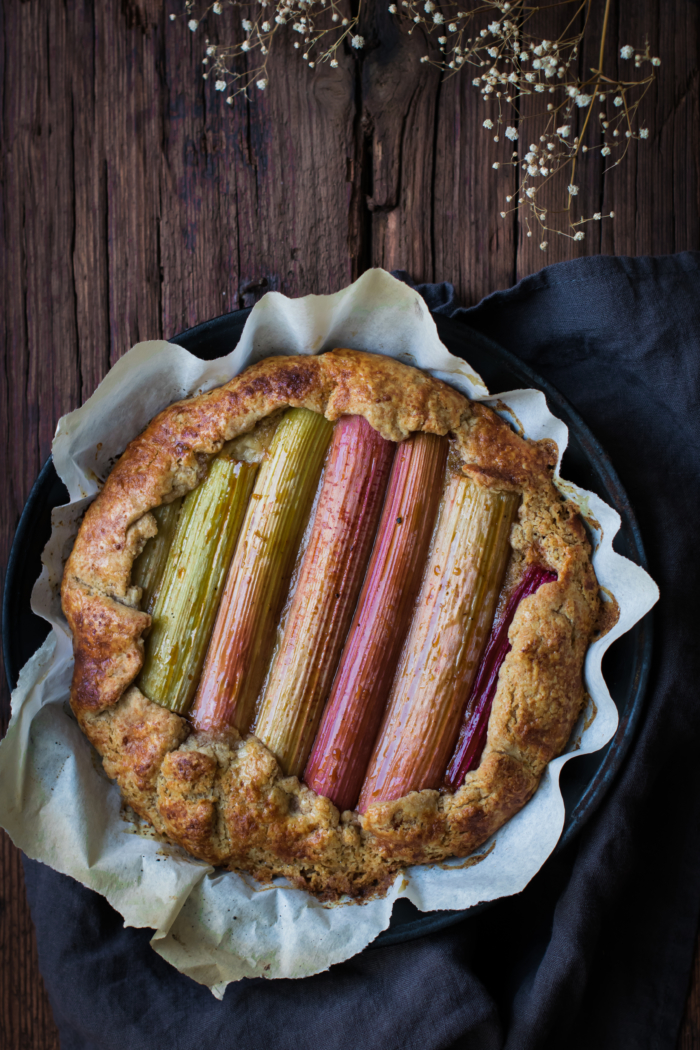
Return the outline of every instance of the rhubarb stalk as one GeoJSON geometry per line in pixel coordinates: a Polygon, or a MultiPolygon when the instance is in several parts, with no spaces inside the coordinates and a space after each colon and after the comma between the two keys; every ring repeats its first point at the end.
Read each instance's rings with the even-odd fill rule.
{"type": "Polygon", "coordinates": [[[289,409],[277,429],[266,459],[261,466],[229,573],[191,715],[196,728],[212,730],[232,724],[242,733],[248,730],[255,714],[255,705],[267,672],[275,641],[275,628],[288,591],[300,543],[334,427],[321,415],[306,409],[289,409]]]}
{"type": "Polygon", "coordinates": [[[269,678],[254,731],[256,736],[275,754],[283,770],[289,775],[300,775],[304,767],[330,687],[365,572],[382,507],[396,444],[382,438],[362,416],[343,417],[336,426],[313,523],[279,648],[269,678]]]}
{"type": "Polygon", "coordinates": [[[408,628],[424,567],[441,496],[448,445],[448,439],[418,432],[397,448],[378,532],[367,573],[326,709],[303,777],[307,785],[318,794],[329,797],[341,810],[353,808],[358,798],[408,628]]]}
{"type": "Polygon", "coordinates": [[[132,572],[131,583],[141,588],[141,609],[152,614],[157,599],[175,532],[181,507],[182,499],[178,498],[173,502],[159,506],[151,511],[156,520],[158,534],[148,540],[140,556],[135,560],[132,572]]]}
{"type": "Polygon", "coordinates": [[[519,497],[481,487],[462,475],[452,474],[448,480],[416,609],[382,725],[370,761],[357,808],[363,813],[370,804],[394,800],[413,790],[439,787],[455,741],[478,663],[490,629],[509,554],[509,534],[519,497]]]}
{"type": "Polygon", "coordinates": [[[452,791],[457,790],[464,781],[466,774],[478,765],[485,743],[490,713],[496,691],[500,669],[511,647],[507,636],[516,612],[522,600],[537,591],[542,584],[556,580],[556,573],[537,565],[531,565],[525,571],[517,586],[507,600],[501,616],[494,625],[480,664],[468,702],[457,743],[445,777],[445,786],[452,791]]]}
{"type": "Polygon", "coordinates": [[[139,681],[140,690],[150,699],[181,715],[188,710],[197,684],[226,575],[241,527],[257,470],[257,464],[239,462],[228,448],[213,459],[207,479],[185,497],[159,593],[153,609],[151,631],[147,641],[144,665],[139,681]]]}

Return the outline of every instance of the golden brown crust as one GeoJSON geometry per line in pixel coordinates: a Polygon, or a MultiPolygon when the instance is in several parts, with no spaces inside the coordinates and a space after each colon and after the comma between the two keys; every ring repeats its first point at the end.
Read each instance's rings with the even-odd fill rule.
{"type": "Polygon", "coordinates": [[[526,803],[535,790],[547,762],[564,748],[583,703],[582,663],[598,613],[598,591],[583,525],[573,507],[561,499],[550,481],[557,451],[550,442],[526,442],[489,408],[471,402],[445,384],[392,359],[351,350],[338,350],[316,357],[285,357],[263,360],[218,390],[169,406],[129,446],[87,512],[66,567],[62,590],[63,606],[74,637],[75,666],[70,700],[85,733],[103,756],[105,769],[118,783],[127,802],[159,830],[203,861],[252,874],[264,882],[281,875],[325,900],[347,895],[358,898],[387,889],[400,867],[470,854],[526,803]],[[149,510],[190,490],[204,478],[210,457],[231,439],[249,431],[262,419],[286,406],[310,408],[334,420],[345,414],[361,414],[387,439],[397,441],[418,430],[452,435],[463,470],[479,484],[523,493],[522,504],[512,538],[514,574],[532,560],[549,565],[559,576],[521,603],[509,633],[512,648],[501,670],[482,761],[456,793],[416,792],[396,801],[371,806],[363,817],[339,813],[332,803],[281,772],[275,758],[254,736],[241,740],[233,730],[214,738],[193,732],[186,721],[146,699],[132,683],[143,663],[143,634],[151,619],[138,610],[139,589],[129,587],[132,562],[156,527],[149,510]]]}

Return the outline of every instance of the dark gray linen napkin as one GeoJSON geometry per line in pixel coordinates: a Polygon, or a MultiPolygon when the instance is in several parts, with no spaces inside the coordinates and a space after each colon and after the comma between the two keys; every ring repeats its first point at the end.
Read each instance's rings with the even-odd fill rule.
{"type": "Polygon", "coordinates": [[[342,1050],[562,1050],[673,1050],[687,992],[700,903],[700,779],[697,774],[700,733],[700,669],[698,519],[700,515],[700,252],[659,258],[591,258],[552,266],[467,310],[457,309],[451,285],[417,286],[432,309],[456,317],[515,353],[570,399],[611,456],[636,511],[661,600],[655,614],[655,654],[646,707],[636,739],[602,807],[567,850],[549,860],[525,890],[443,932],[402,945],[372,949],[324,974],[298,981],[246,980],[230,986],[222,1002],[163,962],[149,946],[150,931],[124,929],[120,916],[100,897],[38,863],[25,860],[27,891],[37,931],[40,964],[65,1050],[342,1050]]]}

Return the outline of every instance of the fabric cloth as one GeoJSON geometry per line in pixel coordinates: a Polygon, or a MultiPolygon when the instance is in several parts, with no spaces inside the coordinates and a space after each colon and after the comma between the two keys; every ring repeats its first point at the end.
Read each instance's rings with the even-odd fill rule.
{"type": "Polygon", "coordinates": [[[124,929],[120,918],[102,898],[36,862],[25,862],[27,890],[37,932],[40,963],[61,1035],[62,1050],[262,1050],[447,1050],[452,1047],[480,1050],[673,1050],[687,993],[700,905],[700,788],[697,775],[700,662],[697,602],[700,586],[696,528],[700,492],[700,252],[662,258],[591,258],[552,266],[467,310],[458,310],[449,284],[418,286],[431,308],[457,317],[519,356],[569,398],[610,454],[638,516],[653,575],[663,595],[655,614],[655,654],[645,711],[633,745],[602,806],[569,847],[549,860],[520,896],[505,899],[445,931],[404,944],[369,950],[324,974],[299,981],[248,980],[229,986],[222,1002],[163,962],[149,947],[149,931],[124,929]]]}

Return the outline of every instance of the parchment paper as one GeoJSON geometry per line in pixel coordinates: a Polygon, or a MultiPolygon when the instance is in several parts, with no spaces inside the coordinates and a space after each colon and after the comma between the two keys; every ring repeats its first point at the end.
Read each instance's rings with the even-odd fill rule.
{"type": "Polygon", "coordinates": [[[350,903],[327,906],[280,880],[268,889],[234,873],[220,873],[159,838],[124,812],[117,786],[104,775],[99,757],[80,731],[68,705],[72,660],[71,639],[60,608],[59,581],[82,514],[120,453],[157,412],[175,400],[220,385],[260,358],[274,354],[312,354],[337,346],[369,350],[415,364],[509,417],[531,438],[553,437],[562,456],[568,440],[567,427],[550,413],[540,391],[520,390],[490,395],[479,375],[443,347],[426,305],[417,293],[381,270],[372,270],[338,294],[291,299],[269,292],[253,309],[238,345],[226,358],[204,363],[176,345],[156,340],[135,345],[114,367],[83,407],[60,419],[53,447],[55,467],[69,490],[70,504],[53,511],[53,533],[43,555],[44,570],[34,589],[31,607],[54,627],[50,637],[24,667],[12,699],[12,720],[0,750],[0,821],[23,851],[104,895],[130,926],[153,928],[152,947],[171,964],[222,997],[227,983],[246,977],[304,977],[358,953],[389,924],[394,900],[406,896],[421,910],[460,909],[520,891],[540,868],[558,841],[565,815],[558,777],[565,761],[601,748],[614,734],[618,715],[600,671],[603,652],[651,608],[658,596],[657,586],[642,569],[612,551],[612,540],[620,525],[618,513],[589,492],[556,478],[564,494],[578,504],[590,527],[595,550],[593,560],[598,580],[617,599],[621,614],[616,627],[588,649],[584,676],[590,700],[564,755],[551,762],[533,799],[468,861],[412,868],[398,875],[387,897],[360,906],[350,903]]]}

